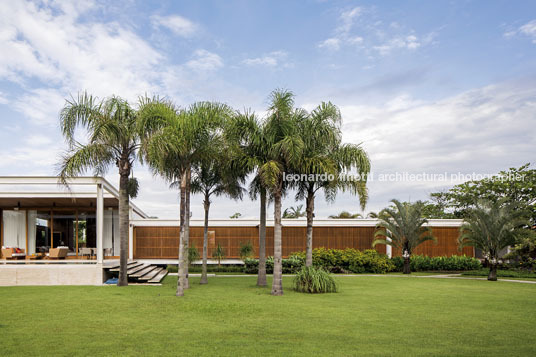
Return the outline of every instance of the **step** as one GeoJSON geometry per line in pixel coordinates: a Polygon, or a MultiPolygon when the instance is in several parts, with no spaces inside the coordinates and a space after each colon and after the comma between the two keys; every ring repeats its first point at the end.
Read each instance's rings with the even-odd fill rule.
{"type": "MultiPolygon", "coordinates": [[[[119,263],[115,263],[104,267],[104,269],[108,270],[113,269],[119,268],[120,266],[120,264],[119,263]]],[[[127,263],[127,268],[129,268],[129,266],[137,263],[137,261],[130,261],[128,262],[127,263]]]]}
{"type": "Polygon", "coordinates": [[[167,269],[162,269],[157,275],[148,281],[148,283],[160,283],[165,276],[167,276],[168,272],[167,269]]]}
{"type": "Polygon", "coordinates": [[[147,265],[142,264],[142,265],[132,268],[127,271],[127,275],[129,276],[149,266],[147,265]]]}
{"type": "Polygon", "coordinates": [[[138,280],[147,281],[153,279],[159,273],[164,269],[160,267],[157,267],[157,268],[153,270],[139,278],[138,279],[138,280]]]}
{"type": "MultiPolygon", "coordinates": [[[[131,264],[128,264],[127,266],[127,270],[129,270],[136,267],[143,265],[143,263],[139,263],[135,262],[131,264]]],[[[108,270],[111,272],[119,272],[120,268],[119,267],[108,270]]]]}
{"type": "Polygon", "coordinates": [[[139,278],[152,271],[158,267],[151,265],[150,265],[143,269],[133,274],[129,275],[129,278],[139,278]]]}

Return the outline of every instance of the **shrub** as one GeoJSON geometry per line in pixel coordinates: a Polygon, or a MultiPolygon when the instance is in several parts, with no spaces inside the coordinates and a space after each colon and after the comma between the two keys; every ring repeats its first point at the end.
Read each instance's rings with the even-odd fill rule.
{"type": "MultiPolygon", "coordinates": [[[[374,250],[366,250],[362,252],[354,249],[337,250],[333,249],[318,248],[313,250],[313,266],[322,268],[328,272],[335,273],[373,273],[377,274],[386,273],[395,269],[395,266],[387,256],[374,250]]],[[[288,259],[282,259],[283,274],[293,274],[298,272],[305,264],[305,252],[293,253],[288,259]]],[[[258,271],[258,259],[244,259],[244,272],[250,274],[256,274],[258,271]]],[[[273,257],[268,257],[266,267],[268,275],[273,272],[273,257]]]]}
{"type": "Polygon", "coordinates": [[[239,250],[241,259],[243,260],[250,257],[252,254],[253,256],[253,246],[251,242],[252,241],[248,241],[244,243],[242,242],[240,242],[240,246],[239,250]]]}
{"type": "MultiPolygon", "coordinates": [[[[372,249],[361,251],[353,249],[348,249],[342,250],[334,249],[318,248],[313,250],[313,266],[324,268],[326,271],[334,273],[370,273],[381,274],[394,270],[395,266],[386,255],[378,253],[377,251],[372,249]]],[[[300,258],[303,261],[305,261],[305,252],[292,254],[292,257],[300,258]]]]}
{"type": "Polygon", "coordinates": [[[297,272],[292,284],[295,291],[307,293],[333,293],[337,292],[338,288],[335,280],[328,272],[321,268],[313,267],[304,267],[299,271],[297,272]]]}
{"type": "Polygon", "coordinates": [[[223,247],[222,247],[219,242],[217,246],[214,250],[212,254],[213,258],[217,259],[218,261],[218,266],[222,265],[221,264],[221,260],[225,258],[225,251],[223,247]]]}
{"type": "Polygon", "coordinates": [[[194,262],[195,261],[199,260],[200,256],[198,249],[195,247],[189,247],[188,250],[188,264],[190,264],[194,262]]]}
{"type": "MultiPolygon", "coordinates": [[[[431,257],[420,255],[412,255],[410,262],[411,271],[460,271],[477,270],[482,267],[480,260],[472,257],[454,255],[449,257],[444,256],[440,257],[431,257]]],[[[403,267],[403,257],[393,257],[391,260],[394,266],[393,271],[402,271],[403,267]]]]}

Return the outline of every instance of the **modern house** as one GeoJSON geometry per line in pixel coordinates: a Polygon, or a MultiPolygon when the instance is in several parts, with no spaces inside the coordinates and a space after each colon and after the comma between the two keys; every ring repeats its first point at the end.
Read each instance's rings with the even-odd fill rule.
{"type": "MultiPolygon", "coordinates": [[[[101,284],[105,278],[104,267],[117,261],[119,254],[118,191],[105,179],[98,177],[81,177],[69,179],[68,186],[60,184],[57,177],[0,177],[0,244],[3,248],[0,263],[0,285],[35,284],[101,284]]],[[[135,205],[130,203],[129,259],[157,264],[176,263],[178,252],[179,222],[175,220],[166,220],[151,218],[135,205]]],[[[314,223],[314,247],[370,249],[377,221],[373,219],[316,219],[314,223]]],[[[218,245],[223,246],[228,262],[238,262],[240,245],[249,241],[258,253],[258,220],[236,219],[210,220],[209,231],[209,253],[218,245]]],[[[429,220],[438,240],[437,245],[427,241],[414,253],[435,256],[463,254],[474,256],[474,251],[471,247],[458,252],[456,241],[461,220],[429,220]]],[[[294,252],[305,250],[306,219],[283,219],[283,255],[287,256],[294,252]]],[[[202,250],[203,220],[191,220],[190,245],[202,250]]],[[[269,220],[267,224],[267,256],[273,251],[273,221],[269,220]]],[[[401,254],[384,246],[375,246],[377,250],[390,256],[401,254]]]]}

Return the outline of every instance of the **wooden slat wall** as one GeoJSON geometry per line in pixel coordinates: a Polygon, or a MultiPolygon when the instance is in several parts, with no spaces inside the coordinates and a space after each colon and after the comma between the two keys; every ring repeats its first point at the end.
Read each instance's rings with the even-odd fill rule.
{"type": "MultiPolygon", "coordinates": [[[[135,227],[134,257],[138,259],[149,258],[174,259],[178,257],[179,227],[135,227]]],[[[354,248],[360,250],[371,249],[375,227],[315,227],[313,231],[314,236],[313,243],[315,248],[323,247],[337,249],[354,248]]],[[[209,227],[209,237],[215,237],[215,239],[209,239],[208,253],[210,258],[215,247],[219,244],[223,247],[227,258],[239,258],[240,243],[251,242],[254,248],[255,256],[258,256],[258,227],[209,227]]],[[[306,243],[306,227],[283,227],[283,256],[286,257],[295,252],[305,251],[306,243]]],[[[201,254],[203,242],[203,227],[190,227],[190,246],[196,247],[201,254]]],[[[266,252],[268,256],[273,255],[273,227],[267,227],[266,252]]],[[[379,245],[375,248],[380,252],[385,254],[385,246],[379,245]]]]}
{"type": "MultiPolygon", "coordinates": [[[[464,247],[461,252],[458,249],[457,241],[459,234],[459,228],[455,227],[432,227],[433,235],[437,238],[437,243],[430,241],[424,242],[412,253],[416,255],[439,256],[444,256],[461,255],[474,256],[474,252],[472,247],[464,247]]],[[[401,256],[401,251],[393,248],[392,253],[393,256],[401,256]]]]}

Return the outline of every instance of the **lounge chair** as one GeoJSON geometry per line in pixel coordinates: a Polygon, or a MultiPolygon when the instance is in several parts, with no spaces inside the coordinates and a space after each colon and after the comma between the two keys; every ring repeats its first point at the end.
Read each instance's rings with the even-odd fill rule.
{"type": "Polygon", "coordinates": [[[26,255],[24,249],[16,248],[2,248],[1,253],[2,251],[2,258],[7,259],[25,259],[26,255]]]}
{"type": "Polygon", "coordinates": [[[49,249],[49,253],[47,253],[47,257],[50,259],[65,259],[69,250],[67,247],[60,247],[56,248],[51,248],[49,249]]]}

